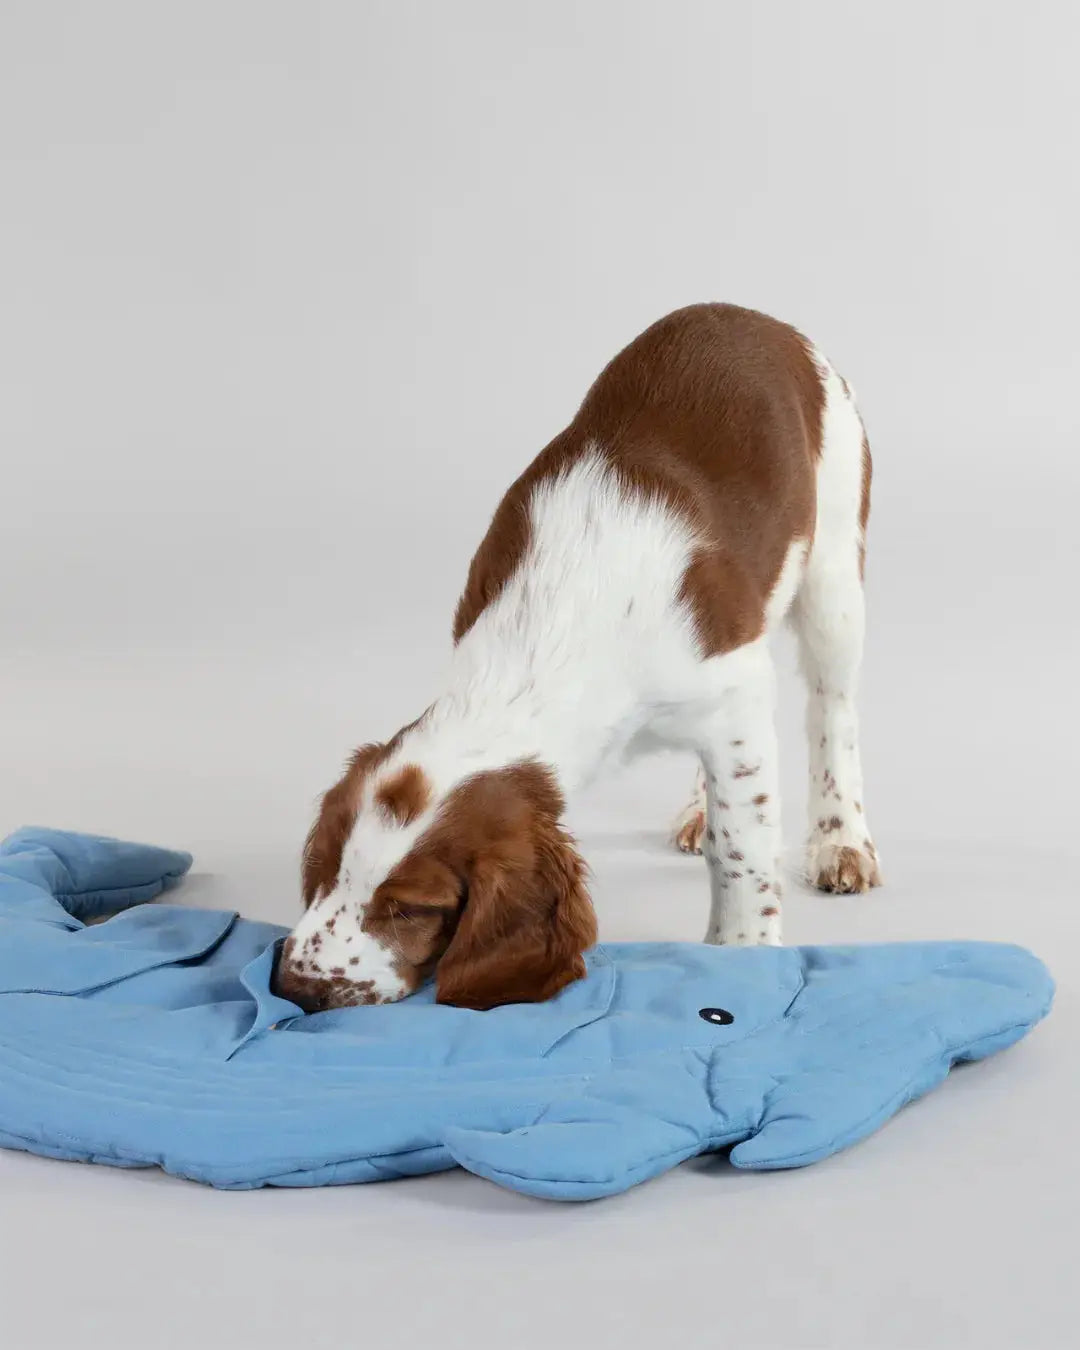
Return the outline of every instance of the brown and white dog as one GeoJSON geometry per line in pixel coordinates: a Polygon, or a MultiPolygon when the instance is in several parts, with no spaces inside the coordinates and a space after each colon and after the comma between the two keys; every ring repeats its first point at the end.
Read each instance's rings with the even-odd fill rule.
{"type": "Polygon", "coordinates": [[[880,880],[864,809],[855,699],[864,625],[862,574],[872,461],[849,386],[798,332],[764,314],[708,303],[678,311],[648,328],[604,369],[569,426],[548,445],[506,493],[473,560],[452,627],[455,646],[448,686],[423,715],[388,741],[356,750],[342,779],[326,793],[304,850],[304,915],[282,951],[276,990],[309,1010],[401,999],[434,972],[439,1001],[472,1008],[546,999],[583,973],[582,953],[597,937],[583,862],[561,823],[565,797],[612,762],[665,746],[693,750],[702,764],[695,795],[676,829],[681,848],[705,853],[711,885],[709,943],[780,944],[779,815],[773,672],[766,636],[788,615],[794,620],[809,688],[810,809],[809,876],[825,891],[862,891],[880,880]]]}

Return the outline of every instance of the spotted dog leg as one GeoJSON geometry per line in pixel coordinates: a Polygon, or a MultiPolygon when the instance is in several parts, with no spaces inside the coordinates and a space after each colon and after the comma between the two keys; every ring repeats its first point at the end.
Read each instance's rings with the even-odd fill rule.
{"type": "Polygon", "coordinates": [[[740,697],[734,716],[720,719],[702,754],[706,783],[706,831],[703,847],[710,877],[711,911],[705,941],[712,944],[779,945],[781,941],[779,858],[780,854],[780,816],[777,753],[770,665],[766,678],[746,697],[740,697]]]}
{"type": "Polygon", "coordinates": [[[691,799],[676,819],[672,831],[672,842],[682,852],[692,854],[701,854],[706,824],[706,779],[703,767],[699,766],[691,799]]]}
{"type": "Polygon", "coordinates": [[[869,448],[847,386],[829,376],[822,455],[818,471],[818,522],[810,557],[792,613],[809,692],[807,723],[810,769],[808,879],[820,889],[833,892],[863,892],[881,883],[878,857],[865,815],[856,696],[862,654],[865,618],[862,566],[865,524],[869,508],[870,467],[869,448]]]}
{"type": "Polygon", "coordinates": [[[810,793],[810,826],[807,863],[808,879],[821,890],[836,892],[863,892],[882,883],[877,854],[865,816],[858,739],[857,717],[852,690],[824,676],[811,687],[808,714],[811,774],[810,793]]]}

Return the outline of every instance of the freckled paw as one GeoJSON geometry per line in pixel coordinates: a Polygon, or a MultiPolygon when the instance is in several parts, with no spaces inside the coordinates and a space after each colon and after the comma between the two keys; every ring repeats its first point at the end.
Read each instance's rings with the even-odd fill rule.
{"type": "Polygon", "coordinates": [[[675,845],[681,852],[689,854],[701,854],[702,850],[701,842],[705,832],[705,816],[703,811],[698,810],[689,813],[685,816],[680,818],[672,837],[675,845]]]}
{"type": "Polygon", "coordinates": [[[868,841],[863,847],[826,843],[811,846],[808,867],[809,880],[819,890],[834,893],[863,893],[883,883],[874,845],[868,841]]]}

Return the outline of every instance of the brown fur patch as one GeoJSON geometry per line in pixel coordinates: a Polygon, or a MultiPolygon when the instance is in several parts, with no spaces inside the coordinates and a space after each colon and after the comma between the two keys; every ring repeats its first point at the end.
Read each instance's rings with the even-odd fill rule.
{"type": "Polygon", "coordinates": [[[865,573],[865,540],[871,504],[872,458],[868,438],[864,428],[862,443],[861,494],[859,516],[861,535],[859,546],[859,561],[860,577],[865,573]]]}
{"type": "Polygon", "coordinates": [[[586,972],[581,954],[596,941],[596,919],[586,887],[586,868],[572,840],[559,823],[564,801],[551,772],[538,763],[520,763],[509,768],[474,776],[451,794],[435,826],[413,852],[436,856],[456,874],[466,879],[465,901],[454,934],[437,967],[436,1001],[481,1009],[506,1003],[543,1001],[586,972]]]}
{"type": "Polygon", "coordinates": [[[410,824],[425,810],[431,799],[431,786],[424,772],[416,764],[407,764],[395,773],[393,777],[378,786],[375,796],[375,803],[391,820],[402,826],[410,824]]]}
{"type": "Polygon", "coordinates": [[[851,846],[831,846],[823,849],[816,876],[811,879],[819,889],[836,893],[862,893],[881,883],[880,874],[875,860],[851,846]]]}
{"type": "Polygon", "coordinates": [[[824,393],[807,341],[791,327],[761,313],[725,304],[699,304],[677,311],[653,324],[613,358],[591,387],[572,423],[543,450],[505,494],[473,559],[452,627],[456,643],[502,590],[522,560],[530,544],[529,502],[535,487],[590,453],[603,455],[630,491],[667,500],[702,540],[685,573],[680,594],[693,614],[702,657],[729,650],[758,637],[764,626],[764,608],[793,540],[813,536],[816,462],[820,453],[824,393]]]}
{"type": "Polygon", "coordinates": [[[585,866],[559,821],[564,802],[551,773],[538,763],[525,763],[476,775],[459,785],[443,803],[436,821],[372,895],[362,924],[364,931],[396,952],[395,970],[411,988],[435,970],[438,1001],[476,1009],[546,999],[585,972],[581,953],[596,941],[595,918],[585,885],[585,866]]]}
{"type": "Polygon", "coordinates": [[[464,590],[456,608],[452,631],[455,645],[473,625],[481,612],[498,597],[528,548],[531,536],[531,527],[528,514],[528,492],[522,489],[515,494],[513,486],[498,507],[486,534],[471,561],[464,590]]]}
{"type": "Polygon", "coordinates": [[[676,834],[675,842],[680,851],[695,854],[701,852],[700,845],[702,834],[705,828],[705,820],[704,813],[699,811],[693,814],[682,826],[676,834]]]}

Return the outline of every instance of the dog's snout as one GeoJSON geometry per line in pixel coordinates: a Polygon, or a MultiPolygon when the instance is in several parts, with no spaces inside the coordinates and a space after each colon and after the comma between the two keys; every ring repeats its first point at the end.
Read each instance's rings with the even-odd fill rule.
{"type": "Polygon", "coordinates": [[[295,1004],[306,1012],[321,1010],[322,1004],[317,982],[282,959],[278,963],[271,984],[271,989],[274,994],[295,1004]]]}
{"type": "Polygon", "coordinates": [[[288,942],[280,955],[271,983],[271,989],[274,994],[293,1003],[308,1013],[327,1011],[332,1009],[376,1003],[380,1001],[371,980],[350,980],[343,969],[333,969],[326,973],[306,969],[304,962],[291,957],[288,942]]]}

